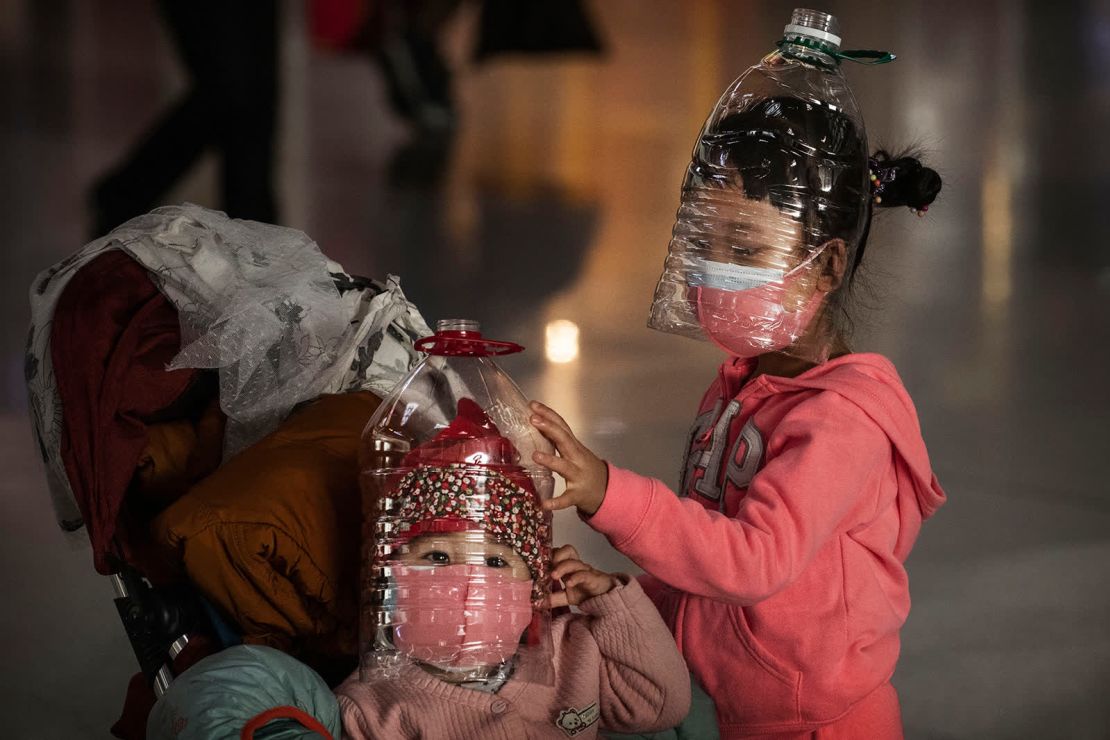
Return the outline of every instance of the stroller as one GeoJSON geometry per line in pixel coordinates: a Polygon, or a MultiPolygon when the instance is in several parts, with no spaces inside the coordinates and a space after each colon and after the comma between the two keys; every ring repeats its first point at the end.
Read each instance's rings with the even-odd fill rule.
{"type": "Polygon", "coordinates": [[[345,676],[356,662],[358,531],[357,440],[380,398],[419,361],[413,342],[431,332],[392,276],[385,284],[349,275],[299,231],[239,220],[195,206],[166,207],[132,220],[41,274],[31,288],[32,322],[25,363],[33,426],[60,526],[69,531],[86,528],[97,572],[111,578],[118,611],[139,665],[114,736],[145,738],[148,712],[191,664],[240,642],[279,650],[304,662],[333,684],[345,676]]]}

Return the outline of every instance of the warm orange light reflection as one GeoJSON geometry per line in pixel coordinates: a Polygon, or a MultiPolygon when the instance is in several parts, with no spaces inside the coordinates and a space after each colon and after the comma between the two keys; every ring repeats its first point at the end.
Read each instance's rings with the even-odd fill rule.
{"type": "Polygon", "coordinates": [[[579,355],[579,328],[575,323],[565,320],[556,320],[548,323],[545,329],[545,354],[549,362],[562,364],[573,362],[579,355]]]}

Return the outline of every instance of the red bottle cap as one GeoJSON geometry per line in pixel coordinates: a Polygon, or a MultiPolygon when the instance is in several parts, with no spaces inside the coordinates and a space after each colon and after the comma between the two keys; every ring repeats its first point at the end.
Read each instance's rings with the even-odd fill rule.
{"type": "Polygon", "coordinates": [[[469,320],[440,320],[437,325],[437,331],[432,335],[418,340],[414,345],[417,350],[436,356],[461,357],[483,357],[507,355],[523,351],[524,347],[516,343],[485,338],[479,330],[478,322],[469,320]]]}

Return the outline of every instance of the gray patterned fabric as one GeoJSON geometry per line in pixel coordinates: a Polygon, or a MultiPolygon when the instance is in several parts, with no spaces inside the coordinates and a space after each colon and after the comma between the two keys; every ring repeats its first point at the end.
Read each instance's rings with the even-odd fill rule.
{"type": "Polygon", "coordinates": [[[417,309],[404,297],[397,278],[390,275],[384,285],[350,277],[339,264],[328,260],[303,232],[273,225],[230,219],[223,213],[188,204],[161,208],[128,222],[38,275],[30,291],[32,323],[27,346],[26,373],[34,433],[47,469],[48,481],[59,525],[71,531],[83,524],[60,458],[62,411],[51,362],[50,337],[54,309],[68,281],[88,262],[108,250],[121,249],[146,268],[157,287],[178,308],[183,347],[168,369],[191,367],[219,369],[221,406],[228,417],[225,459],[265,436],[298,404],[324,394],[368,390],[384,395],[420,360],[412,342],[431,333],[417,309]]]}

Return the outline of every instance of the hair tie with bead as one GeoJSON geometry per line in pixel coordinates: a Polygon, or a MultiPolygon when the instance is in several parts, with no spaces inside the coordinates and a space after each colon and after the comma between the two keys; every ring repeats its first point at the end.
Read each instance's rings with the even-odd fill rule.
{"type": "MultiPolygon", "coordinates": [[[[869,179],[873,203],[877,205],[882,205],[884,192],[898,177],[898,167],[888,159],[880,159],[872,156],[869,160],[869,179]]],[[[908,208],[919,217],[924,216],[928,209],[928,204],[916,209],[913,205],[908,208]]]]}

